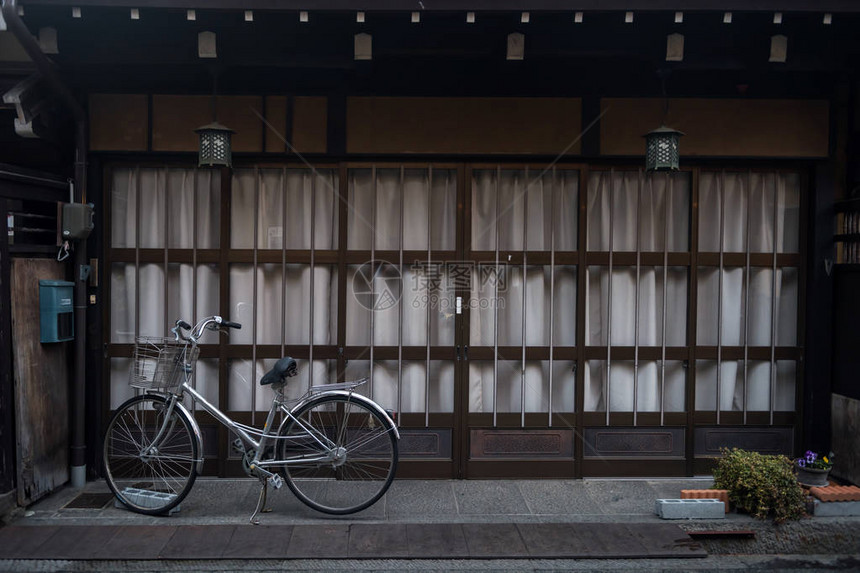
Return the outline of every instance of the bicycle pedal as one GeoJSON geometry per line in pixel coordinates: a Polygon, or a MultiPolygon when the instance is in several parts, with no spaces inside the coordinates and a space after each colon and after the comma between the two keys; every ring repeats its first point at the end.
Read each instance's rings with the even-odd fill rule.
{"type": "Polygon", "coordinates": [[[279,489],[283,486],[284,482],[283,478],[277,474],[273,474],[267,478],[267,482],[268,481],[270,485],[276,489],[279,489]]]}
{"type": "Polygon", "coordinates": [[[245,454],[245,448],[244,444],[241,440],[237,438],[231,444],[233,451],[239,454],[245,454]]]}

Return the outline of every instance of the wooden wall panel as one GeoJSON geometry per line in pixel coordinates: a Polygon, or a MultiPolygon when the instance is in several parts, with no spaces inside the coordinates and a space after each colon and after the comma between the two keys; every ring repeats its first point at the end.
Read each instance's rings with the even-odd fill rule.
{"type": "Polygon", "coordinates": [[[860,483],[860,400],[834,393],[831,396],[831,405],[832,417],[831,421],[832,435],[832,450],[839,453],[834,459],[833,474],[854,483],[860,483]]]}
{"type": "MultiPolygon", "coordinates": [[[[153,95],[153,106],[152,145],[154,151],[195,151],[198,147],[198,135],[194,133],[195,129],[212,121],[210,106],[210,98],[206,96],[153,95]]],[[[221,122],[227,125],[223,118],[219,118],[221,122]]],[[[235,126],[228,126],[235,130],[235,126]]]]}
{"type": "Polygon", "coordinates": [[[30,62],[31,60],[20,43],[10,31],[0,31],[0,61],[5,62],[30,62]]]}
{"type": "MultiPolygon", "coordinates": [[[[682,99],[670,99],[670,111],[666,124],[687,134],[681,140],[681,156],[768,157],[827,157],[829,150],[829,106],[827,101],[814,100],[682,99]]],[[[644,156],[644,142],[642,135],[659,126],[663,113],[663,100],[658,98],[640,99],[601,99],[601,110],[606,112],[601,121],[601,154],[616,156],[644,156]]]]}
{"type": "Polygon", "coordinates": [[[146,95],[124,94],[91,94],[89,98],[89,148],[94,151],[147,151],[148,108],[146,95]]]}
{"type": "MultiPolygon", "coordinates": [[[[207,96],[169,95],[153,95],[153,126],[152,143],[154,151],[198,151],[198,135],[194,133],[195,129],[212,121],[211,108],[211,98],[207,96]]],[[[236,131],[233,137],[233,152],[262,152],[262,123],[255,112],[262,114],[262,98],[258,96],[219,96],[217,100],[218,122],[236,131]]]]}
{"type": "MultiPolygon", "coordinates": [[[[233,152],[262,152],[262,145],[263,123],[261,119],[263,108],[262,96],[226,96],[218,99],[218,121],[236,131],[233,137],[233,152]]],[[[195,151],[198,145],[195,143],[195,151]]]]}
{"type": "Polygon", "coordinates": [[[293,101],[292,134],[292,141],[294,146],[299,152],[308,153],[325,153],[327,149],[327,115],[328,111],[327,98],[323,97],[310,97],[296,96],[293,101]]]}
{"type": "MultiPolygon", "coordinates": [[[[40,344],[39,295],[39,279],[58,280],[64,278],[65,265],[51,259],[12,259],[11,273],[12,311],[12,344],[14,371],[15,416],[17,447],[18,501],[21,506],[26,506],[63,485],[69,478],[69,414],[68,343],[40,344]]],[[[74,325],[77,330],[85,325],[74,325]]]]}
{"type": "MultiPolygon", "coordinates": [[[[579,137],[581,128],[581,100],[561,98],[438,98],[354,97],[347,100],[347,152],[352,153],[538,154],[551,155],[560,153],[579,137]]],[[[580,145],[578,141],[566,152],[572,155],[580,154],[580,145]]]]}
{"type": "Polygon", "coordinates": [[[266,132],[266,152],[281,153],[285,152],[286,148],[284,140],[287,136],[287,96],[270,96],[266,98],[266,117],[267,125],[265,126],[266,132]]]}

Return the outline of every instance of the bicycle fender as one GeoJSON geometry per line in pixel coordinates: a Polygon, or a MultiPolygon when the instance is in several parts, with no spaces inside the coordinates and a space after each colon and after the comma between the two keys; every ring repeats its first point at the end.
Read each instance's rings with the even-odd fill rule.
{"type": "MultiPolygon", "coordinates": [[[[400,435],[397,426],[385,410],[376,403],[363,395],[340,390],[336,390],[312,395],[301,401],[293,407],[293,411],[316,399],[325,396],[331,396],[335,395],[345,397],[352,401],[359,402],[363,404],[378,414],[383,419],[390,423],[394,431],[395,436],[399,441],[400,435]]],[[[287,417],[282,423],[282,427],[288,421],[287,417]]]]}
{"type": "Polygon", "coordinates": [[[197,461],[197,466],[196,471],[199,475],[203,469],[204,458],[203,453],[203,443],[202,434],[198,424],[195,418],[188,410],[183,403],[177,400],[173,408],[178,408],[188,419],[190,421],[195,438],[197,442],[199,459],[197,461]]]}

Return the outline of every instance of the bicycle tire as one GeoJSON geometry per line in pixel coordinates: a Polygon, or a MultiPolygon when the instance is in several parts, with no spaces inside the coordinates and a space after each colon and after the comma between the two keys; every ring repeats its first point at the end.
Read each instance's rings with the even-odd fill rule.
{"type": "Polygon", "coordinates": [[[168,402],[162,395],[147,394],[132,398],[121,405],[110,419],[104,439],[103,454],[106,482],[119,501],[131,510],[145,515],[160,515],[168,512],[180,503],[188,494],[196,479],[196,467],[199,453],[197,440],[191,422],[181,410],[174,408],[156,452],[144,452],[160,430],[168,402]]]}
{"type": "Polygon", "coordinates": [[[395,429],[389,420],[362,402],[339,396],[319,396],[299,408],[287,422],[280,434],[283,439],[279,440],[279,460],[294,460],[283,467],[287,485],[300,501],[319,512],[342,515],[358,512],[374,504],[384,495],[394,479],[398,460],[398,447],[395,429]],[[323,448],[319,442],[329,440],[329,448],[323,448]],[[302,462],[301,458],[324,458],[302,462]],[[312,432],[319,440],[310,437],[312,432]]]}

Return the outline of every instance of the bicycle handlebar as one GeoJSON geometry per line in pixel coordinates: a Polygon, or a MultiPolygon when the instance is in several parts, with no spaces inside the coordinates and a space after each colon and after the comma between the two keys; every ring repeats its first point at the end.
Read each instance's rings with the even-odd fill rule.
{"type": "Polygon", "coordinates": [[[242,325],[236,322],[225,320],[221,317],[216,315],[205,318],[192,328],[190,324],[180,319],[175,322],[175,327],[171,330],[174,334],[177,341],[181,340],[194,343],[195,345],[205,329],[213,329],[221,327],[241,329],[242,325]],[[181,331],[190,329],[191,333],[187,336],[181,331]]]}

